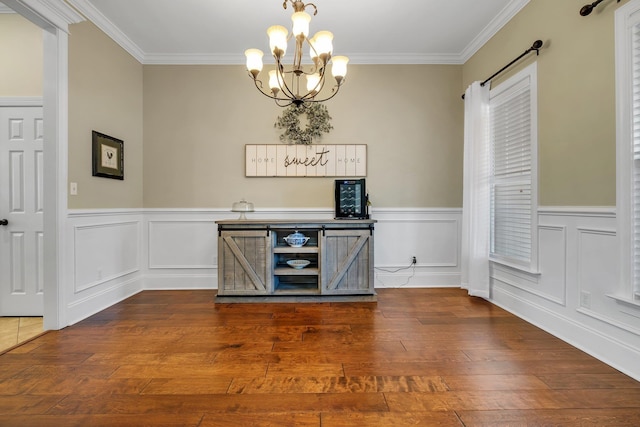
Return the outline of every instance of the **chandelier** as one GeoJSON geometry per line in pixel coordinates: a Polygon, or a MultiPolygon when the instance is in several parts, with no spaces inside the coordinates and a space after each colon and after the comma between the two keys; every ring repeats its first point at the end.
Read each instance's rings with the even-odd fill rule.
{"type": "Polygon", "coordinates": [[[333,47],[332,43],[333,35],[330,31],[319,31],[312,37],[308,38],[311,17],[304,9],[312,6],[314,10],[313,16],[317,14],[317,7],[313,4],[295,0],[285,0],[282,8],[287,9],[287,2],[291,3],[294,10],[292,17],[292,31],[290,35],[285,27],[278,25],[270,26],[267,31],[271,52],[275,60],[275,69],[268,72],[270,92],[265,92],[262,81],[257,78],[263,67],[263,52],[258,49],[249,49],[245,50],[247,70],[252,78],[257,89],[266,96],[275,100],[276,104],[282,107],[286,107],[292,104],[299,106],[306,102],[322,102],[332,98],[336,95],[344,81],[347,71],[348,58],[344,56],[332,56],[333,47]],[[329,94],[324,99],[315,99],[325,85],[325,73],[330,62],[332,64],[331,73],[336,83],[329,94]],[[292,65],[285,66],[283,62],[289,40],[295,39],[295,48],[292,65]],[[314,63],[305,67],[302,63],[304,46],[308,46],[310,59],[314,63]],[[301,82],[303,75],[307,82],[301,82]]]}

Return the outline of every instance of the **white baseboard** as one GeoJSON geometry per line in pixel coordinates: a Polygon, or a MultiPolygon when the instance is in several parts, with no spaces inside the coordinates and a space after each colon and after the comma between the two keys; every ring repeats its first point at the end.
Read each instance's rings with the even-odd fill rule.
{"type": "Polygon", "coordinates": [[[545,307],[500,288],[494,288],[490,302],[504,309],[598,359],[640,382],[640,351],[602,332],[545,307]]]}
{"type": "Polygon", "coordinates": [[[69,325],[74,324],[138,293],[143,290],[143,282],[139,275],[126,281],[115,284],[105,288],[98,292],[94,292],[67,305],[67,310],[66,317],[69,325]]]}
{"type": "Polygon", "coordinates": [[[416,271],[412,273],[411,269],[395,273],[390,273],[374,268],[375,279],[374,286],[377,288],[428,288],[451,287],[460,287],[461,279],[460,273],[454,272],[445,272],[441,273],[435,272],[423,272],[419,271],[417,266],[416,271]]]}
{"type": "Polygon", "coordinates": [[[217,289],[217,274],[169,274],[163,275],[147,274],[144,278],[144,290],[172,290],[217,289]]]}

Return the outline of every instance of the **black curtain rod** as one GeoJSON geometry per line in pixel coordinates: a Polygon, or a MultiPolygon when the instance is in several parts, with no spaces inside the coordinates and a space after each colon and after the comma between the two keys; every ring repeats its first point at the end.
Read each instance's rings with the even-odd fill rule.
{"type": "MultiPolygon", "coordinates": [[[[536,51],[536,55],[539,55],[539,49],[543,46],[543,42],[540,40],[536,40],[531,47],[526,50],[520,55],[488,78],[481,83],[481,86],[484,86],[488,82],[501,73],[511,66],[523,57],[532,51],[536,51]]],[[[462,94],[463,101],[466,95],[462,94]]]]}
{"type": "MultiPolygon", "coordinates": [[[[598,6],[603,0],[598,0],[590,4],[588,4],[584,6],[580,9],[579,14],[582,16],[587,16],[592,12],[594,8],[598,6]]],[[[617,0],[618,4],[621,0],[617,0]]]]}

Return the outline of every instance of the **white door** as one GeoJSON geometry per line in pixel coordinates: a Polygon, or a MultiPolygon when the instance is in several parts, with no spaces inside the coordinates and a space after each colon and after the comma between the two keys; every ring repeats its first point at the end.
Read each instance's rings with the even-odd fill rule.
{"type": "Polygon", "coordinates": [[[42,316],[43,310],[43,131],[42,107],[0,107],[0,225],[0,285],[0,316],[42,316]]]}

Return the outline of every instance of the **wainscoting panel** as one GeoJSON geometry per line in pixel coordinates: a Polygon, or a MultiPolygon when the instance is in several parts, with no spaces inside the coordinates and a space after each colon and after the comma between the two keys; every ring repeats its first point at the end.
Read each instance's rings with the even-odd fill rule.
{"type": "Polygon", "coordinates": [[[618,250],[615,230],[609,230],[577,227],[577,248],[578,246],[577,261],[578,270],[577,281],[578,299],[577,304],[582,308],[590,310],[597,305],[600,299],[596,295],[606,293],[606,289],[612,290],[611,285],[617,282],[618,250]]]}
{"type": "Polygon", "coordinates": [[[78,210],[69,212],[67,224],[68,260],[68,272],[66,276],[73,279],[63,290],[65,303],[68,309],[66,314],[67,324],[73,324],[142,290],[142,212],[138,210],[78,210]]]}
{"type": "Polygon", "coordinates": [[[460,286],[460,239],[462,211],[458,209],[374,209],[371,217],[379,222],[375,226],[375,287],[439,287],[460,286]],[[411,262],[415,255],[417,264],[412,267],[411,262]]]}
{"type": "Polygon", "coordinates": [[[492,265],[491,274],[497,285],[504,284],[559,305],[565,305],[567,288],[566,275],[566,226],[541,225],[538,230],[539,242],[539,263],[538,270],[542,273],[534,274],[498,264],[492,265]]]}
{"type": "Polygon", "coordinates": [[[138,257],[140,221],[135,221],[114,223],[101,223],[74,227],[74,245],[75,251],[74,274],[74,292],[78,293],[139,270],[140,264],[138,257]]]}
{"type": "Polygon", "coordinates": [[[149,256],[148,261],[149,269],[212,269],[217,268],[216,261],[217,240],[213,238],[217,232],[216,224],[210,220],[185,219],[181,220],[148,221],[148,247],[149,256]]]}
{"type": "Polygon", "coordinates": [[[143,236],[145,256],[144,289],[217,289],[217,227],[214,221],[233,218],[237,215],[228,210],[214,209],[151,209],[145,211],[143,236]]]}
{"type": "Polygon", "coordinates": [[[538,284],[537,288],[531,291],[535,293],[537,291],[542,296],[561,305],[566,305],[567,285],[567,231],[566,226],[540,225],[538,229],[539,254],[538,258],[540,274],[538,278],[538,284]]]}

